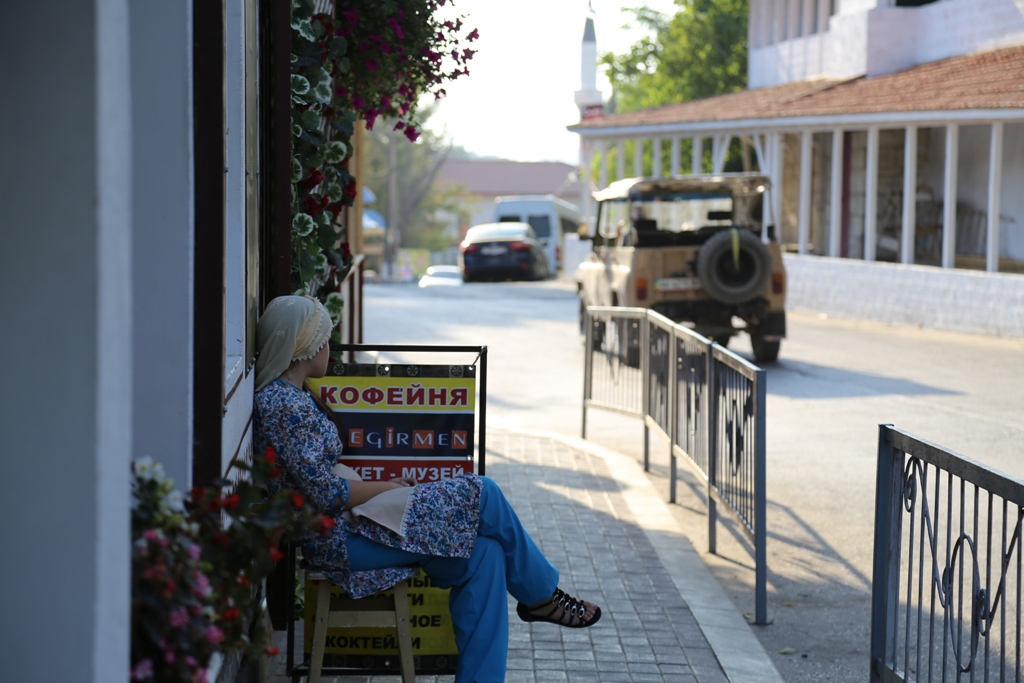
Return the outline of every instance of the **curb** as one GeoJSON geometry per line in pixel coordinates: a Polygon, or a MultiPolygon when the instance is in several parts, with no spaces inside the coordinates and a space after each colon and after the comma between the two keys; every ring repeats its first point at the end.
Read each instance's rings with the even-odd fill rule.
{"type": "Polygon", "coordinates": [[[730,683],[784,683],[782,677],[748,624],[703,561],[636,460],[585,440],[552,432],[488,425],[493,429],[526,436],[551,439],[603,459],[619,485],[625,499],[692,613],[730,683]]]}

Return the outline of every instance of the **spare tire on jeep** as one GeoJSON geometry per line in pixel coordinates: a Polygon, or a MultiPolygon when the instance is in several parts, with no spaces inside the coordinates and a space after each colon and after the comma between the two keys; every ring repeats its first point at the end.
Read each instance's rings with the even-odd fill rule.
{"type": "Polygon", "coordinates": [[[754,298],[770,278],[772,266],[771,255],[758,236],[746,229],[732,228],[715,234],[702,246],[697,259],[697,273],[706,292],[713,298],[721,302],[733,304],[746,302],[754,298]]]}

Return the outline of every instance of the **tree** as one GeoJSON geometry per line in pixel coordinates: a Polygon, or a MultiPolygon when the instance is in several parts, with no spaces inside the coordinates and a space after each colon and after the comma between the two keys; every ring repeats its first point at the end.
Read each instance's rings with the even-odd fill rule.
{"type": "Polygon", "coordinates": [[[374,128],[366,133],[366,184],[377,197],[376,205],[383,214],[388,225],[386,259],[392,266],[395,254],[400,246],[440,250],[453,246],[457,233],[451,234],[451,220],[458,220],[463,211],[465,192],[458,188],[438,188],[436,182],[441,166],[452,151],[452,146],[444,137],[424,129],[415,142],[411,142],[399,131],[394,129],[394,121],[379,119],[374,128]]]}
{"type": "Polygon", "coordinates": [[[623,55],[603,54],[601,61],[611,82],[617,110],[623,112],[687,101],[742,90],[746,85],[747,63],[747,35],[749,0],[676,0],[679,9],[672,18],[644,7],[630,9],[637,23],[652,32],[636,43],[623,55]]]}

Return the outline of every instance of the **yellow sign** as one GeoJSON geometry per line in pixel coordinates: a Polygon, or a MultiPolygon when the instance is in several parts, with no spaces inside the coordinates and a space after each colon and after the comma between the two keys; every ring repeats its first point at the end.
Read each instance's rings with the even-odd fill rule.
{"type": "MultiPolygon", "coordinates": [[[[457,651],[448,603],[449,590],[438,588],[424,575],[410,579],[408,591],[413,650],[415,657],[444,655],[454,659],[457,651]]],[[[398,654],[395,629],[363,628],[339,628],[328,630],[325,653],[329,655],[366,655],[373,656],[398,654]]],[[[307,580],[305,587],[305,652],[311,652],[313,628],[313,615],[317,599],[317,585],[307,580]]],[[[342,598],[346,596],[337,588],[333,588],[331,597],[342,598]]]]}

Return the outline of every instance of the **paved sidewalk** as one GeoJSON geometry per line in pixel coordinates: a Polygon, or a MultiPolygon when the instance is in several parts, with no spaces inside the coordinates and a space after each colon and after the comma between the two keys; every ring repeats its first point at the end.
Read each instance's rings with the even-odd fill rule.
{"type": "MultiPolygon", "coordinates": [[[[592,628],[575,630],[518,621],[511,598],[508,683],[767,683],[782,682],[774,666],[749,627],[680,530],[637,461],[578,439],[558,435],[489,429],[486,474],[496,480],[511,501],[529,532],[562,574],[560,586],[569,593],[602,605],[603,619],[592,628]]],[[[397,676],[341,677],[343,683],[395,683],[397,676]]],[[[452,676],[417,676],[418,683],[448,683],[452,676]]]]}

